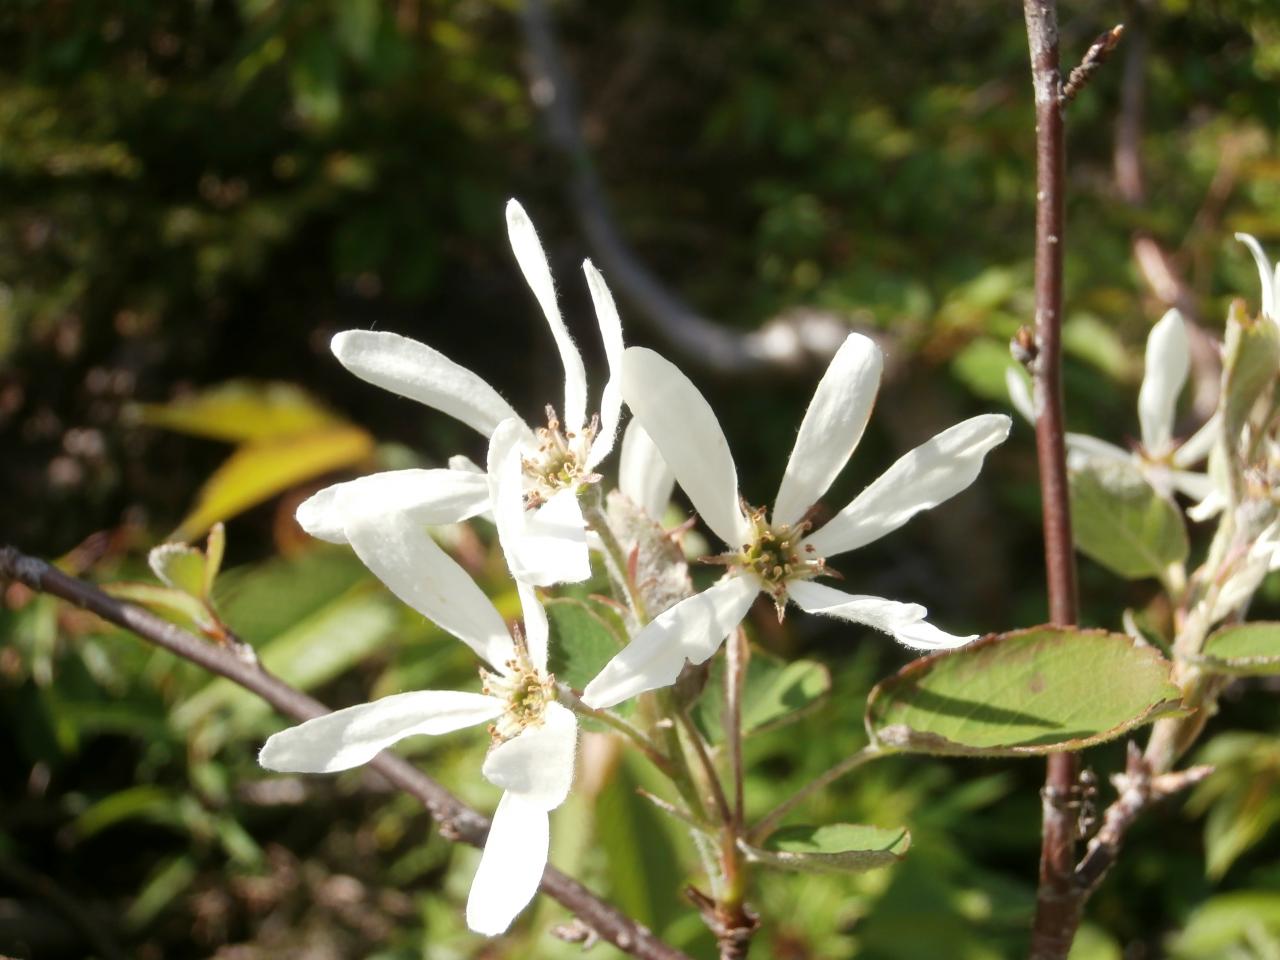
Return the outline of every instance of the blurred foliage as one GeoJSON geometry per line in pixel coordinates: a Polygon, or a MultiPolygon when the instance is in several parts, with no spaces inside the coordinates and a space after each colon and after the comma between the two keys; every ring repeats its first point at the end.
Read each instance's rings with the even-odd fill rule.
{"type": "MultiPolygon", "coordinates": [[[[511,194],[530,204],[562,276],[588,252],[569,214],[564,164],[544,146],[526,88],[514,0],[127,0],[11,0],[0,14],[0,533],[99,580],[147,580],[144,551],[184,523],[188,535],[231,515],[228,566],[214,593],[219,617],[277,671],[337,706],[404,689],[472,682],[468,652],[386,596],[346,551],[310,544],[291,523],[292,507],[331,470],[478,454],[477,437],[345,375],[324,348],[336,329],[375,326],[417,336],[500,384],[518,409],[537,409],[557,384],[556,359],[505,247],[500,209],[511,194]],[[340,448],[194,519],[187,514],[262,436],[309,436],[342,430],[340,448]],[[234,430],[195,429],[176,415],[245,389],[249,380],[319,416],[277,431],[262,401],[226,412],[234,430]],[[243,444],[236,451],[157,426],[243,444]]],[[[990,1],[767,4],[754,0],[564,2],[555,8],[565,52],[582,89],[583,124],[626,236],[664,279],[725,325],[748,330],[789,306],[821,306],[884,332],[897,369],[836,502],[937,426],[1003,403],[1008,339],[1030,314],[1032,162],[1025,42],[1015,5],[990,1]]],[[[460,909],[477,855],[437,838],[420,809],[359,771],[323,781],[264,776],[254,749],[281,722],[248,696],[81,614],[11,585],[0,608],[0,710],[11,747],[0,753],[0,951],[58,957],[570,957],[578,950],[545,935],[564,912],[543,902],[510,940],[487,945],[465,931],[460,909]]],[[[1234,295],[1256,304],[1256,273],[1230,232],[1244,228],[1280,251],[1280,9],[1267,0],[1150,0],[1123,12],[1141,18],[1150,48],[1142,146],[1148,198],[1142,207],[1120,202],[1110,165],[1124,49],[1071,108],[1066,375],[1072,428],[1119,441],[1131,425],[1144,333],[1163,308],[1144,289],[1129,251],[1132,232],[1144,229],[1171,250],[1211,331],[1234,295]]],[[[910,828],[913,848],[899,866],[862,875],[771,874],[752,894],[770,924],[752,954],[761,958],[1003,958],[1022,951],[1032,904],[1040,764],[892,758],[811,800],[803,819],[910,828]]],[[[1157,809],[1133,833],[1126,858],[1092,903],[1076,959],[1277,955],[1276,681],[1262,676],[1235,682],[1203,748],[1220,770],[1185,806],[1157,809]]],[[[920,599],[953,631],[1018,627],[1043,619],[1033,452],[1021,425],[971,493],[843,569],[865,591],[920,599]]],[[[685,831],[633,791],[661,783],[610,740],[590,737],[578,795],[555,816],[553,860],[699,956],[710,944],[676,886],[698,863],[685,831]]],[[[904,657],[870,636],[855,644],[812,617],[779,627],[767,612],[753,623],[766,719],[776,700],[809,705],[793,724],[752,736],[747,806],[758,814],[861,745],[865,693],[904,657]],[[773,665],[772,656],[829,664],[830,696],[820,672],[773,665]]],[[[752,500],[767,501],[812,380],[712,384],[752,500]]],[[[414,741],[412,755],[466,799],[487,810],[497,797],[472,774],[483,737],[414,741]]],[[[1158,625],[1147,585],[1120,583],[1086,559],[1081,571],[1087,621],[1115,629],[1126,606],[1158,625]]],[[[507,612],[516,607],[491,546],[460,530],[449,545],[507,612]]],[[[1113,3],[1063,5],[1067,59],[1120,17],[1113,3]]],[[[1115,745],[1088,754],[1099,772],[1117,769],[1115,745]]],[[[645,343],[647,330],[623,303],[628,339],[645,343]]],[[[569,317],[584,317],[585,296],[566,283],[569,317]]],[[[298,467],[294,448],[272,448],[277,464],[298,467]]]]}

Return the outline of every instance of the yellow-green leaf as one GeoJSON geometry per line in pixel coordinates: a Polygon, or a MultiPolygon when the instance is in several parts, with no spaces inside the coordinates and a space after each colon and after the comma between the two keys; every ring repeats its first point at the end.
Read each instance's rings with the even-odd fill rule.
{"type": "Polygon", "coordinates": [[[838,823],[821,826],[793,826],[780,829],[771,835],[763,848],[743,844],[748,859],[783,869],[810,872],[862,872],[887,866],[901,859],[910,847],[910,833],[904,828],[887,829],[870,826],[838,823]]]}
{"type": "Polygon", "coordinates": [[[133,412],[143,423],[183,433],[237,443],[305,433],[342,422],[301,389],[289,383],[267,382],[231,381],[164,404],[147,404],[134,407],[133,412]]]}
{"type": "Polygon", "coordinates": [[[216,522],[229,518],[299,483],[328,472],[357,464],[369,457],[373,450],[373,439],[366,431],[354,426],[338,424],[300,434],[269,439],[243,445],[217,469],[201,489],[195,507],[174,533],[174,539],[188,540],[196,538],[216,522]]]}
{"type": "Polygon", "coordinates": [[[1202,656],[1197,660],[1202,667],[1213,672],[1231,675],[1263,675],[1280,673],[1280,622],[1252,622],[1223,627],[1211,635],[1204,644],[1202,656]]]}

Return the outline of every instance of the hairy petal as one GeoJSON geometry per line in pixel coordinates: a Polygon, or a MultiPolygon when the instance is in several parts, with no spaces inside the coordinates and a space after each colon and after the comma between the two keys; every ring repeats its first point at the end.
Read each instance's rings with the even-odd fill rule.
{"type": "Polygon", "coordinates": [[[275,734],[267,740],[259,755],[259,763],[265,768],[279,772],[326,773],[349,769],[367,762],[382,750],[407,737],[418,735],[437,735],[484,723],[502,715],[504,702],[486,695],[451,691],[417,691],[394,695],[326,714],[275,734]]]}
{"type": "Polygon", "coordinates": [[[789,597],[805,611],[863,624],[889,634],[901,643],[915,649],[948,649],[960,646],[976,639],[976,635],[957,637],[945,633],[923,620],[928,612],[919,604],[898,602],[873,596],[848,594],[822,584],[800,581],[789,585],[789,597]]]}
{"type": "Polygon", "coordinates": [[[476,583],[431,537],[425,527],[392,515],[370,513],[347,520],[346,531],[350,544],[363,562],[398,598],[465,643],[494,668],[499,668],[514,656],[514,647],[503,618],[476,583]]]}
{"type": "Polygon", "coordinates": [[[631,347],[624,352],[622,394],[629,408],[644,427],[702,519],[725,543],[735,548],[748,542],[751,530],[739,504],[736,468],[721,426],[703,395],[676,366],[650,349],[631,347]]]}
{"type": "Polygon", "coordinates": [[[582,697],[586,704],[597,709],[610,707],[642,692],[673,684],[687,661],[698,665],[708,659],[741,621],[761,588],[759,580],[751,575],[730,575],[706,590],[670,607],[642,629],[630,643],[606,665],[599,675],[588,684],[582,697]]]}
{"type": "Polygon", "coordinates": [[[471,930],[486,936],[503,934],[536,893],[546,865],[549,849],[549,813],[516,793],[507,792],[502,798],[495,813],[477,871],[473,881],[466,908],[466,922],[471,930]]]}
{"type": "Polygon", "coordinates": [[[772,516],[773,524],[795,524],[826,491],[848,460],[863,435],[878,390],[883,364],[881,351],[870,338],[857,333],[849,335],[832,359],[805,413],[776,498],[772,516]]]}
{"type": "Polygon", "coordinates": [[[576,433],[585,426],[587,390],[585,368],[581,357],[565,325],[559,309],[550,269],[544,250],[531,221],[521,205],[513,199],[507,203],[506,216],[511,246],[523,274],[541,307],[556,343],[565,370],[565,395],[564,416],[566,429],[576,433]]]}
{"type": "Polygon", "coordinates": [[[347,543],[345,527],[348,516],[355,512],[379,512],[402,517],[404,522],[422,525],[441,525],[459,522],[484,513],[488,509],[489,491],[484,475],[453,469],[407,469],[379,473],[332,485],[317,492],[298,506],[295,516],[300,526],[311,536],[333,543],[347,543]]]}
{"type": "Polygon", "coordinates": [[[588,259],[583,265],[600,328],[610,377],[604,388],[600,404],[600,430],[589,451],[586,463],[587,470],[594,469],[614,448],[622,408],[621,385],[621,370],[624,345],[620,318],[612,295],[599,271],[588,259]]]}
{"type": "Polygon", "coordinates": [[[528,727],[516,736],[493,747],[487,755],[482,768],[483,775],[493,784],[522,797],[525,801],[546,811],[556,808],[566,799],[573,780],[577,737],[577,724],[575,715],[560,703],[547,703],[541,723],[528,727]]]}
{"type": "Polygon", "coordinates": [[[332,352],[343,366],[362,380],[447,414],[488,437],[500,421],[517,415],[507,402],[479,376],[450,360],[432,348],[414,340],[389,332],[353,330],[339,333],[331,340],[332,352]]]}
{"type": "Polygon", "coordinates": [[[829,556],[857,548],[873,541],[900,527],[921,511],[936,506],[965,489],[976,479],[986,454],[1007,437],[1011,424],[1010,417],[1000,414],[987,414],[969,419],[946,430],[903,456],[830,521],[805,540],[821,556],[829,556]]]}

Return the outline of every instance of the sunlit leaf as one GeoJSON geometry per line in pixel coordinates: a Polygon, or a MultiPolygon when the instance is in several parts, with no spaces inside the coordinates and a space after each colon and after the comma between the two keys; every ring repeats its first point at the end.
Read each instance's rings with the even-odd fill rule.
{"type": "MultiPolygon", "coordinates": [[[[753,648],[748,664],[742,699],[742,727],[744,734],[758,732],[800,719],[810,709],[818,704],[830,690],[830,673],[825,665],[810,660],[799,660],[788,663],[764,651],[753,648]]],[[[723,739],[724,672],[725,658],[718,658],[712,665],[706,690],[695,707],[695,716],[703,730],[714,743],[723,739]]]]}
{"type": "Polygon", "coordinates": [[[1121,736],[1125,732],[1178,708],[1181,695],[1169,678],[1170,664],[1151,648],[1138,646],[1127,636],[1099,631],[1044,626],[988,637],[960,649],[917,660],[875,687],[867,703],[866,726],[873,741],[886,747],[933,754],[1002,756],[1037,755],[1059,750],[1075,750],[1121,736]]]}
{"type": "Polygon", "coordinates": [[[104,592],[119,599],[140,605],[183,626],[194,626],[200,631],[217,630],[217,623],[201,600],[180,589],[148,583],[120,582],[101,585],[104,592]]]}
{"type": "Polygon", "coordinates": [[[183,433],[237,443],[309,432],[343,423],[301,389],[289,383],[232,381],[162,404],[139,405],[131,410],[143,423],[183,433]]]}
{"type": "Polygon", "coordinates": [[[887,866],[901,859],[910,847],[910,833],[904,828],[888,829],[871,826],[847,824],[830,824],[822,826],[791,826],[780,829],[771,835],[763,848],[744,845],[744,851],[749,859],[783,869],[814,872],[862,872],[887,866]]]}
{"type": "Polygon", "coordinates": [[[186,540],[196,538],[216,522],[227,519],[295,485],[322,474],[360,463],[373,452],[373,439],[367,432],[354,426],[335,425],[308,432],[270,439],[243,445],[207,479],[199,492],[196,506],[174,533],[174,538],[186,540]]]}
{"type": "Polygon", "coordinates": [[[1077,547],[1084,553],[1116,574],[1131,579],[1160,575],[1172,564],[1186,559],[1189,547],[1184,521],[1177,505],[1154,490],[1134,465],[1127,462],[1094,460],[1070,473],[1070,500],[1073,532],[1077,547]]]}
{"type": "Polygon", "coordinates": [[[1280,949],[1280,892],[1248,890],[1217,895],[1206,901],[1191,914],[1182,931],[1171,936],[1167,944],[1169,957],[1173,960],[1206,960],[1270,956],[1280,949]],[[1269,944],[1272,953],[1255,952],[1259,943],[1269,944]]]}
{"type": "Polygon", "coordinates": [[[152,549],[148,555],[148,562],[156,577],[168,586],[195,597],[205,596],[206,570],[206,557],[200,550],[183,543],[164,543],[152,549]]]}
{"type": "Polygon", "coordinates": [[[226,535],[223,523],[219,522],[213,525],[208,535],[205,553],[206,560],[205,567],[204,594],[206,598],[212,597],[214,585],[217,577],[220,572],[225,552],[226,535]]]}
{"type": "Polygon", "coordinates": [[[1223,627],[1216,631],[1206,640],[1201,657],[1196,660],[1203,668],[1218,673],[1233,675],[1263,675],[1280,673],[1280,622],[1251,622],[1223,627]]]}

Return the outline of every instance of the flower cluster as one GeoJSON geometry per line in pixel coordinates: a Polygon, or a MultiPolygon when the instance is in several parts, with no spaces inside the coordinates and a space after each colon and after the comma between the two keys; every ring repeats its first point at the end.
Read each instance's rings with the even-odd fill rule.
{"type": "MultiPolygon", "coordinates": [[[[348,545],[398,598],[469,646],[481,661],[481,692],[425,691],[401,693],[312,720],[272,736],[261,751],[260,763],[271,770],[321,773],[349,769],[408,736],[441,734],[487,723],[492,741],[482,766],[482,776],[503,790],[466,909],[469,927],[488,936],[502,933],[535,894],[547,860],[549,813],[565,800],[573,780],[577,735],[575,708],[607,709],[630,697],[673,684],[685,666],[710,659],[761,593],[771,598],[780,618],[786,605],[879,629],[915,650],[954,648],[974,638],[949,635],[928,622],[923,606],[842,591],[815,581],[831,575],[828,559],[869,544],[972,484],[987,453],[1008,436],[1009,417],[989,414],[961,422],[909,452],[825,523],[814,527],[814,509],[857,447],[872,411],[882,370],[882,353],[868,337],[852,333],[833,357],[804,416],[771,512],[742,502],[726,437],[706,400],[674,365],[652,350],[624,347],[618,312],[603,278],[588,261],[583,265],[610,372],[595,414],[589,415],[586,369],[561,316],[547,259],[525,210],[511,200],[506,217],[514,255],[547,321],[565,369],[563,408],[547,407],[545,424],[523,419],[486,381],[426,345],[387,332],[347,331],[333,338],[332,352],[349,371],[367,381],[456,418],[481,434],[488,444],[483,468],[464,457],[453,457],[447,469],[410,469],[375,474],[322,489],[298,508],[299,523],[315,537],[348,545]],[[592,550],[606,551],[619,539],[602,524],[595,488],[618,431],[624,402],[633,415],[622,444],[618,486],[637,508],[658,521],[677,482],[707,527],[723,541],[726,550],[705,560],[725,568],[718,582],[663,609],[632,603],[633,636],[577,698],[548,672],[549,623],[536,589],[590,578],[592,550]],[[474,581],[433,539],[430,528],[478,517],[491,518],[522,605],[522,625],[511,629],[474,581]],[[583,505],[598,504],[589,521],[583,505]]],[[[626,557],[610,556],[613,574],[628,577],[626,557]]]]}

